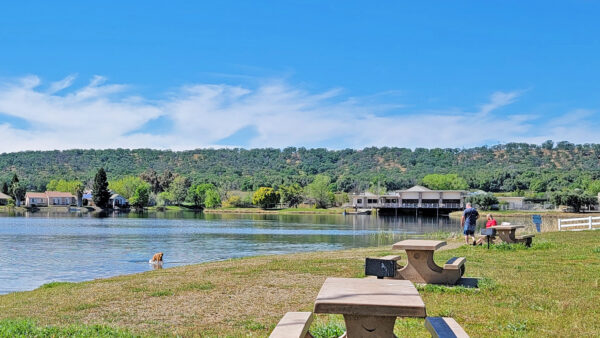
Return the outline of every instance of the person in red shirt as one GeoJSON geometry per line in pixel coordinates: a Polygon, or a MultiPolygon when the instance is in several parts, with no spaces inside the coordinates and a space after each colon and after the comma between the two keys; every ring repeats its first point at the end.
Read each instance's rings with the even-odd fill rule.
{"type": "MultiPolygon", "coordinates": [[[[487,214],[487,217],[486,228],[489,228],[497,225],[497,221],[495,220],[491,214],[487,214]]],[[[478,239],[476,243],[477,245],[481,245],[483,243],[484,239],[484,237],[482,237],[478,239]]]]}
{"type": "Polygon", "coordinates": [[[488,214],[487,217],[486,228],[489,228],[493,226],[497,225],[497,223],[496,221],[491,214],[488,214]]]}

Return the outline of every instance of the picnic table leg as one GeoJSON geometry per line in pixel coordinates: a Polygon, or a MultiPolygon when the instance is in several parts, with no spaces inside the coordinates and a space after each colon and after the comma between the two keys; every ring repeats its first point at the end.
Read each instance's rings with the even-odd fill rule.
{"type": "Polygon", "coordinates": [[[348,315],[344,315],[344,319],[346,324],[346,328],[347,332],[345,336],[349,338],[376,337],[395,337],[393,330],[396,317],[392,316],[388,316],[384,317],[380,316],[368,316],[348,315]]]}
{"type": "Polygon", "coordinates": [[[397,278],[408,280],[415,282],[426,283],[437,282],[443,269],[436,264],[433,259],[434,251],[416,250],[405,250],[407,255],[407,265],[397,271],[397,278]]]}
{"type": "Polygon", "coordinates": [[[498,235],[504,242],[509,243],[516,243],[515,233],[516,229],[511,229],[513,230],[497,230],[497,233],[498,235]]]}

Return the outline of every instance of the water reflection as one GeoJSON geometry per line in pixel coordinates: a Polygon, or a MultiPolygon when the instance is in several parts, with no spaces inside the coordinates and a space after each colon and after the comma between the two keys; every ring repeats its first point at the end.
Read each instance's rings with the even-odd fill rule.
{"type": "Polygon", "coordinates": [[[391,244],[401,239],[433,232],[460,232],[460,220],[456,218],[403,216],[395,217],[324,215],[221,214],[206,214],[182,211],[146,213],[114,213],[101,217],[87,213],[45,212],[0,214],[0,293],[22,290],[30,290],[50,281],[78,281],[151,270],[155,267],[147,262],[155,252],[164,252],[164,268],[168,267],[247,256],[310,251],[318,251],[391,244]]]}

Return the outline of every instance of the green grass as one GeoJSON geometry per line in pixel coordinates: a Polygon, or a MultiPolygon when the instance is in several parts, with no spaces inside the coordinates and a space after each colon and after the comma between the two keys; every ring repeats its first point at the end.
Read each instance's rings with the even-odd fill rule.
{"type": "Polygon", "coordinates": [[[170,290],[161,290],[150,293],[150,296],[155,297],[159,297],[170,296],[174,295],[174,292],[170,290]]]}
{"type": "Polygon", "coordinates": [[[39,287],[41,289],[50,289],[54,288],[63,287],[67,288],[72,287],[76,285],[76,283],[68,282],[51,282],[44,284],[39,287]]]}
{"type": "Polygon", "coordinates": [[[97,325],[71,325],[63,327],[45,326],[38,325],[35,321],[28,319],[20,319],[16,320],[10,319],[0,320],[0,337],[58,337],[78,337],[82,338],[89,337],[137,337],[125,330],[112,328],[107,326],[97,325]]]}
{"type": "MultiPolygon", "coordinates": [[[[389,245],[373,248],[246,258],[171,268],[81,283],[51,282],[33,291],[13,293],[0,296],[0,336],[60,337],[65,336],[178,336],[239,337],[243,336],[266,337],[287,311],[312,311],[317,292],[327,277],[362,277],[364,273],[364,258],[396,253],[402,256],[400,264],[405,263],[406,253],[392,251],[389,245]]],[[[461,246],[454,249],[436,251],[435,262],[442,266],[451,256],[467,257],[465,277],[478,277],[478,289],[458,286],[417,285],[429,316],[449,316],[454,318],[471,337],[555,336],[600,337],[600,308],[597,301],[600,297],[600,231],[537,233],[530,248],[520,245],[495,245],[489,250],[484,246],[461,246]]],[[[318,314],[310,329],[318,337],[338,337],[344,329],[343,317],[339,315],[324,315],[318,314]]],[[[402,318],[396,321],[395,335],[409,337],[429,337],[422,318],[402,318]]],[[[456,246],[457,240],[448,247],[456,246]]]]}

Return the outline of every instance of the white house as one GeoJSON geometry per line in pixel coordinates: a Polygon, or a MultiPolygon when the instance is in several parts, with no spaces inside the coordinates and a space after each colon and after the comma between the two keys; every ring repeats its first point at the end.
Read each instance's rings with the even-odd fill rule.
{"type": "Polygon", "coordinates": [[[128,205],[128,201],[124,197],[119,194],[116,194],[116,193],[112,195],[111,196],[109,200],[109,206],[110,204],[113,208],[118,207],[123,207],[128,205]]]}

